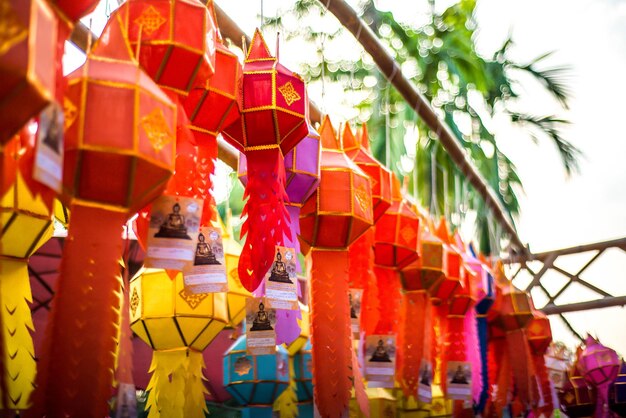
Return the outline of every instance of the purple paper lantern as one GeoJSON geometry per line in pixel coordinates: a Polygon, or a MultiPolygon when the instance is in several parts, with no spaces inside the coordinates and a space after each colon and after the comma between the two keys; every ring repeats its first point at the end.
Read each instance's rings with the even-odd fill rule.
{"type": "Polygon", "coordinates": [[[607,385],[617,377],[619,371],[620,361],[619,357],[614,350],[603,345],[599,341],[588,335],[585,341],[586,348],[581,352],[579,366],[586,380],[594,386],[598,386],[607,385]]]}

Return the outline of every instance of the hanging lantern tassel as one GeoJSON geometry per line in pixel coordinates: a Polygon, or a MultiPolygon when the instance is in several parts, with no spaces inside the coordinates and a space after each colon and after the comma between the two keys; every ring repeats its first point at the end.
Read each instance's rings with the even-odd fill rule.
{"type": "Polygon", "coordinates": [[[312,303],[312,354],[315,371],[313,376],[314,394],[320,414],[324,417],[339,417],[348,406],[352,384],[351,332],[348,293],[348,255],[346,251],[335,251],[319,250],[314,248],[311,252],[313,266],[311,279],[312,303]]]}
{"type": "Polygon", "coordinates": [[[201,352],[193,349],[183,348],[172,350],[154,351],[149,372],[153,374],[147,388],[149,393],[147,405],[150,409],[148,417],[189,418],[204,418],[206,409],[205,396],[208,392],[203,383],[203,376],[202,372],[205,368],[204,360],[201,352]]]}
{"type": "Polygon", "coordinates": [[[298,417],[298,399],[296,389],[297,391],[297,383],[295,379],[295,367],[294,356],[289,355],[289,385],[278,397],[274,403],[273,408],[274,411],[278,411],[281,418],[293,418],[298,417]]]}
{"type": "Polygon", "coordinates": [[[417,392],[420,375],[420,371],[421,363],[424,357],[424,342],[426,337],[425,330],[431,329],[431,308],[429,295],[423,290],[419,291],[409,291],[404,293],[402,300],[402,305],[401,324],[398,334],[398,346],[397,367],[399,375],[398,379],[405,397],[414,396],[417,392]]]}
{"type": "Polygon", "coordinates": [[[374,240],[375,232],[374,228],[370,228],[349,247],[350,277],[349,288],[359,289],[363,290],[361,309],[360,322],[361,329],[367,335],[373,334],[380,318],[380,308],[379,293],[377,285],[377,280],[373,270],[374,266],[374,240]]]}

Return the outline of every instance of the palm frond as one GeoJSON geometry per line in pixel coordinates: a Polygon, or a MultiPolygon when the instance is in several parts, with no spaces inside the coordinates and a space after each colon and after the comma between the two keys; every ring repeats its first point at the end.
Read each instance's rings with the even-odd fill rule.
{"type": "Polygon", "coordinates": [[[579,172],[579,159],[582,155],[582,152],[570,142],[563,137],[561,132],[562,128],[571,123],[568,120],[549,115],[540,116],[513,112],[509,112],[512,122],[522,125],[530,126],[542,134],[550,138],[556,147],[560,155],[562,163],[568,175],[579,172]]]}
{"type": "Polygon", "coordinates": [[[569,101],[571,97],[571,91],[568,85],[567,81],[571,68],[567,66],[561,66],[542,69],[538,68],[538,64],[553,54],[553,52],[549,52],[539,56],[527,64],[520,64],[509,62],[508,66],[515,69],[526,72],[533,76],[539,83],[543,85],[546,89],[560,104],[564,109],[569,109],[569,101]]]}

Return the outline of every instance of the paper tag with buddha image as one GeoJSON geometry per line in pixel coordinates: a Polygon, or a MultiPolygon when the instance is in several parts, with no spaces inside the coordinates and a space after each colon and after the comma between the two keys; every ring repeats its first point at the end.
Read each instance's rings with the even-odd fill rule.
{"type": "Polygon", "coordinates": [[[57,102],[53,102],[40,113],[33,168],[33,178],[49,187],[59,193],[62,191],[62,179],[64,147],[64,116],[63,111],[57,102]]]}
{"type": "Polygon", "coordinates": [[[246,320],[245,324],[246,334],[246,349],[248,354],[255,355],[273,354],[276,350],[276,338],[275,329],[276,317],[274,309],[269,307],[266,298],[246,298],[246,320]]]}
{"type": "Polygon", "coordinates": [[[431,362],[423,358],[420,367],[418,389],[418,401],[426,403],[431,403],[432,399],[432,385],[433,371],[431,362]]]}
{"type": "Polygon", "coordinates": [[[297,291],[296,258],[295,249],[276,245],[275,250],[275,257],[272,266],[266,275],[265,282],[265,296],[270,306],[275,309],[294,310],[299,310],[297,291]]]}
{"type": "Polygon", "coordinates": [[[176,270],[182,271],[192,265],[195,257],[199,232],[200,219],[202,214],[202,200],[186,197],[163,195],[155,200],[152,204],[148,234],[146,256],[144,263],[146,267],[176,270]]]}
{"type": "Polygon", "coordinates": [[[365,376],[368,381],[368,388],[393,388],[395,384],[395,368],[396,340],[394,335],[371,335],[366,337],[365,342],[365,376]]]}
{"type": "Polygon", "coordinates": [[[472,396],[472,389],[471,380],[472,378],[471,363],[468,362],[452,361],[447,362],[447,398],[455,400],[470,400],[472,396]]]}
{"type": "Polygon", "coordinates": [[[360,325],[361,309],[362,305],[361,302],[363,293],[363,289],[359,289],[351,288],[349,290],[349,294],[350,316],[353,339],[358,339],[360,336],[360,325]]]}
{"type": "Polygon", "coordinates": [[[203,293],[226,292],[228,288],[221,232],[219,229],[212,227],[201,227],[197,239],[193,264],[189,266],[183,271],[184,283],[187,289],[193,294],[203,293]]]}

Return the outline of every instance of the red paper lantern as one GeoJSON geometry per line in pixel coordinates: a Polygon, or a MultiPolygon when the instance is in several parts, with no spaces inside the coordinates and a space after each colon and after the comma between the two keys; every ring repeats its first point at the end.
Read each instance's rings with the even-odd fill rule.
{"type": "Polygon", "coordinates": [[[119,263],[123,248],[122,228],[128,217],[161,193],[173,169],[176,109],[169,99],[140,68],[132,56],[119,14],[109,25],[83,66],[69,75],[67,98],[76,107],[76,118],[70,122],[65,139],[66,150],[64,164],[64,201],[69,204],[72,215],[63,255],[55,297],[40,361],[32,416],[103,416],[107,414],[115,364],[116,342],[119,326],[121,283],[119,263]]]}
{"type": "Polygon", "coordinates": [[[144,70],[161,87],[185,96],[191,89],[197,76],[204,80],[214,74],[217,37],[215,20],[204,4],[197,0],[126,0],[111,16],[120,16],[126,27],[131,48],[138,53],[137,59],[144,70]]]}
{"type": "Polygon", "coordinates": [[[552,341],[552,335],[550,322],[546,315],[537,310],[533,310],[533,317],[527,325],[526,329],[528,341],[533,354],[543,356],[550,345],[552,341]]]}
{"type": "Polygon", "coordinates": [[[438,283],[434,285],[430,292],[435,304],[448,301],[456,292],[460,286],[461,278],[462,257],[459,251],[452,245],[452,241],[448,231],[447,222],[442,218],[435,232],[437,236],[443,243],[443,269],[444,275],[438,283]]]}
{"type": "Polygon", "coordinates": [[[241,117],[222,132],[225,139],[242,152],[263,149],[279,148],[286,155],[308,132],[305,115],[307,103],[305,84],[300,76],[283,66],[276,57],[271,55],[260,31],[256,29],[244,63],[241,96],[241,117]]]}
{"type": "Polygon", "coordinates": [[[344,150],[346,154],[350,158],[370,177],[372,185],[373,211],[375,223],[379,219],[391,205],[392,201],[392,173],[372,156],[369,150],[369,141],[366,124],[362,125],[358,140],[353,134],[349,124],[346,122],[342,137],[344,150]]]}
{"type": "Polygon", "coordinates": [[[402,196],[399,182],[395,176],[393,178],[393,200],[391,206],[381,217],[376,223],[376,230],[374,251],[375,253],[375,264],[400,269],[407,266],[419,258],[417,250],[418,246],[419,222],[416,206],[402,196]]]}
{"type": "Polygon", "coordinates": [[[9,140],[29,119],[33,117],[55,98],[57,47],[56,40],[59,23],[57,18],[47,3],[42,0],[4,0],[0,7],[0,98],[0,145],[9,140]]]}
{"type": "Polygon", "coordinates": [[[425,290],[432,296],[434,292],[439,285],[445,278],[444,268],[446,247],[445,249],[442,241],[433,234],[434,228],[431,221],[423,218],[419,229],[418,250],[419,258],[401,269],[403,284],[405,290],[425,290]]]}

